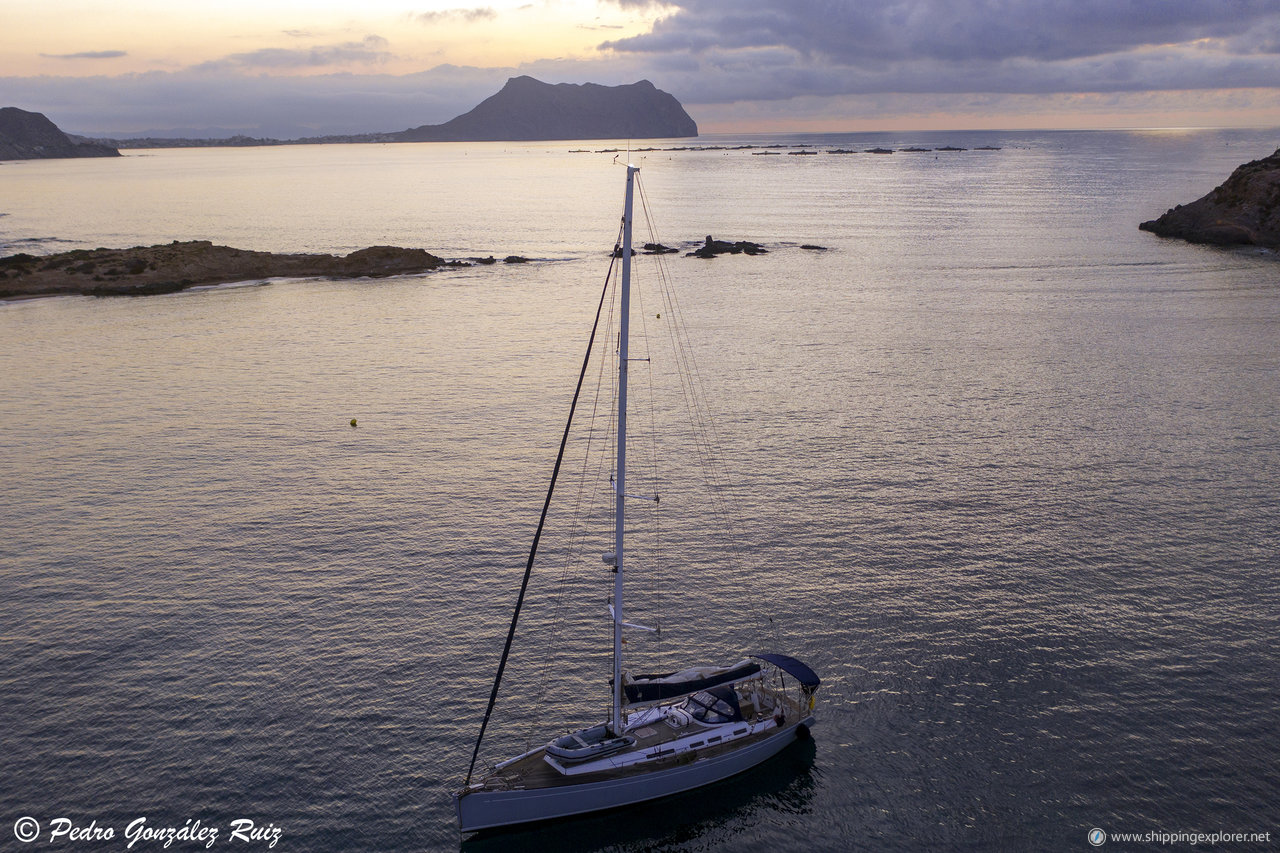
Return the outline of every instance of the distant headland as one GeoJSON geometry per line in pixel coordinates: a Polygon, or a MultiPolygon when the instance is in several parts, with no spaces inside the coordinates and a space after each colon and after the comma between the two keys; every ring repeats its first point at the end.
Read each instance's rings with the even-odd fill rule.
{"type": "Polygon", "coordinates": [[[13,107],[0,108],[0,160],[39,159],[121,156],[115,147],[95,142],[78,142],[71,139],[43,114],[13,107]]]}
{"type": "Polygon", "coordinates": [[[1280,148],[1270,156],[1241,165],[1220,185],[1204,197],[1185,205],[1179,205],[1158,218],[1140,224],[1138,228],[1165,237],[1180,238],[1191,242],[1221,245],[1253,245],[1280,250],[1280,148]]]}
{"type": "Polygon", "coordinates": [[[645,139],[697,137],[697,125],[674,96],[659,89],[647,80],[613,87],[596,84],[548,84],[526,75],[509,79],[502,89],[462,115],[440,125],[424,125],[400,131],[281,140],[238,135],[227,139],[146,138],[142,139],[87,139],[67,136],[43,115],[10,108],[0,111],[35,118],[9,118],[0,124],[0,160],[56,156],[114,156],[121,149],[176,147],[231,147],[342,143],[384,143],[438,141],[530,141],[580,139],[645,139]],[[39,120],[39,135],[25,128],[39,120]],[[55,150],[66,153],[32,153],[55,150]]]}
{"type": "Polygon", "coordinates": [[[609,87],[596,84],[548,84],[528,76],[510,78],[503,88],[468,112],[440,125],[425,125],[395,134],[397,141],[526,141],[580,139],[642,139],[698,136],[697,126],[675,97],[658,89],[646,79],[629,85],[609,87]]]}

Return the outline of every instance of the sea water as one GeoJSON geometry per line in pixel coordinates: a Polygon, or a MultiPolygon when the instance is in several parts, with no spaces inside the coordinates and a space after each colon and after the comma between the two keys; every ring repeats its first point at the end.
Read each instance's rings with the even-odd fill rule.
{"type": "MultiPolygon", "coordinates": [[[[635,152],[659,240],[687,250],[706,236],[763,243],[769,255],[668,259],[718,439],[723,515],[676,488],[663,506],[662,570],[636,576],[634,618],[661,622],[662,638],[632,637],[636,669],[735,660],[755,650],[804,658],[823,676],[813,741],[738,779],[678,800],[473,845],[591,850],[1085,849],[1087,832],[1280,832],[1280,672],[1274,647],[1280,596],[1280,267],[1270,252],[1199,247],[1139,233],[1136,224],[1206,193],[1239,164],[1275,150],[1275,131],[924,134],[702,139],[703,150],[635,152]],[[894,155],[826,151],[896,148],[894,155]]],[[[532,260],[381,280],[286,280],[136,299],[51,298],[0,305],[0,726],[5,742],[0,804],[5,833],[79,828],[92,849],[123,849],[130,825],[173,835],[172,849],[204,849],[196,834],[216,828],[216,846],[297,850],[444,850],[459,846],[450,800],[469,764],[620,217],[626,142],[329,146],[127,152],[123,159],[0,163],[0,254],[203,239],[253,250],[343,252],[377,244],[421,247],[450,258],[520,255],[532,260]]],[[[572,547],[550,533],[482,763],[604,716],[608,673],[608,535],[585,516],[572,547]]],[[[565,485],[550,524],[573,528],[574,491],[565,485]]],[[[661,305],[644,304],[645,334],[661,328],[661,305]]]]}

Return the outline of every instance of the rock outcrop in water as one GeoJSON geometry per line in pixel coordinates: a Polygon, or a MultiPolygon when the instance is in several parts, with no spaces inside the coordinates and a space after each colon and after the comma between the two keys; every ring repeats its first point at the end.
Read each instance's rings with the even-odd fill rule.
{"type": "Polygon", "coordinates": [[[126,249],[79,250],[43,257],[21,254],[0,258],[0,298],[53,295],[150,295],[179,291],[194,286],[237,282],[279,277],[380,277],[424,272],[451,264],[421,249],[375,246],[343,256],[316,254],[280,254],[242,250],[201,241],[175,242],[170,244],[126,249]]]}
{"type": "Polygon", "coordinates": [[[712,258],[721,254],[739,254],[754,255],[767,254],[768,250],[753,242],[747,241],[737,241],[733,242],[717,240],[708,234],[703,245],[686,255],[691,257],[712,258]]]}
{"type": "Polygon", "coordinates": [[[1157,219],[1141,223],[1138,228],[1166,237],[1180,238],[1191,242],[1221,245],[1256,245],[1280,250],[1280,149],[1270,156],[1238,167],[1226,181],[1205,196],[1189,204],[1176,206],[1157,219]]]}
{"type": "Polygon", "coordinates": [[[25,111],[15,107],[0,108],[0,160],[120,156],[119,151],[109,146],[95,143],[75,143],[51,121],[41,113],[25,111]]]}
{"type": "Polygon", "coordinates": [[[527,76],[508,79],[503,89],[468,112],[443,124],[417,127],[395,135],[397,141],[516,141],[582,139],[635,139],[697,136],[697,127],[675,97],[656,88],[647,79],[628,85],[609,87],[596,84],[548,84],[527,76]]]}

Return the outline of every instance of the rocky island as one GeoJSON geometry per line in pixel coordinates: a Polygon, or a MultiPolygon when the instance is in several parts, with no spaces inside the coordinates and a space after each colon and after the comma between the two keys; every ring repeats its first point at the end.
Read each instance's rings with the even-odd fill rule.
{"type": "Polygon", "coordinates": [[[714,239],[711,235],[707,235],[703,244],[698,248],[686,254],[687,257],[697,257],[707,259],[713,258],[721,254],[745,254],[751,256],[767,254],[768,250],[756,243],[749,241],[726,241],[714,239]]]}
{"type": "Polygon", "coordinates": [[[1237,168],[1226,181],[1205,196],[1193,202],[1173,208],[1157,219],[1141,223],[1138,228],[1165,237],[1179,238],[1192,242],[1219,245],[1253,245],[1280,250],[1280,149],[1270,156],[1244,164],[1237,168]]]}
{"type": "Polygon", "coordinates": [[[71,158],[76,157],[105,157],[120,156],[119,150],[107,145],[90,142],[78,143],[71,139],[43,114],[13,107],[0,108],[0,160],[71,158]]]}
{"type": "Polygon", "coordinates": [[[538,140],[697,137],[697,125],[674,96],[658,89],[648,79],[627,85],[609,87],[597,84],[549,84],[528,76],[519,76],[508,80],[502,89],[469,111],[443,124],[422,126],[394,134],[396,141],[411,142],[442,141],[529,141],[538,140]]]}
{"type": "Polygon", "coordinates": [[[342,256],[322,254],[281,254],[237,249],[202,241],[174,242],[170,244],[122,249],[77,250],[43,257],[21,254],[0,258],[0,298],[83,294],[99,296],[146,295],[175,292],[199,285],[221,284],[278,277],[381,277],[424,272],[446,266],[468,264],[445,260],[422,250],[377,245],[342,256]]]}

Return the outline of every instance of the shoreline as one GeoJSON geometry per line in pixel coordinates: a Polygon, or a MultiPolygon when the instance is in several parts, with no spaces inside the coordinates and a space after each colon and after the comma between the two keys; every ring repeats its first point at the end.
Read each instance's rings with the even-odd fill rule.
{"type": "MultiPolygon", "coordinates": [[[[192,288],[257,282],[274,278],[375,278],[424,273],[440,269],[472,266],[472,261],[446,260],[421,249],[377,245],[342,256],[323,254],[285,254],[238,249],[203,241],[175,242],[168,244],[117,249],[79,249],[46,256],[35,256],[23,253],[0,258],[0,300],[7,301],[39,297],[73,295],[99,296],[144,296],[178,292],[192,288]]],[[[525,260],[511,255],[505,262],[512,263],[525,260]]],[[[476,260],[480,263],[493,263],[493,259],[476,260]]]]}
{"type": "MultiPolygon", "coordinates": [[[[419,274],[450,268],[530,263],[530,258],[517,255],[445,259],[421,249],[380,245],[354,251],[344,256],[324,254],[280,253],[239,249],[201,240],[119,249],[79,249],[41,256],[22,253],[0,257],[0,303],[57,296],[132,297],[169,294],[193,289],[237,285],[247,286],[273,279],[331,278],[336,279],[382,278],[419,274]]],[[[685,242],[678,248],[647,242],[632,254],[675,254],[708,259],[724,254],[763,255],[771,251],[755,242],[718,240],[708,235],[703,242],[685,242]]],[[[825,246],[803,243],[797,248],[808,251],[828,251],[825,246]]]]}
{"type": "Polygon", "coordinates": [[[1185,205],[1178,205],[1155,219],[1142,222],[1138,228],[1161,237],[1180,239],[1193,243],[1223,246],[1253,246],[1273,251],[1280,250],[1280,148],[1269,156],[1242,164],[1233,171],[1227,179],[1206,195],[1185,205]]]}

